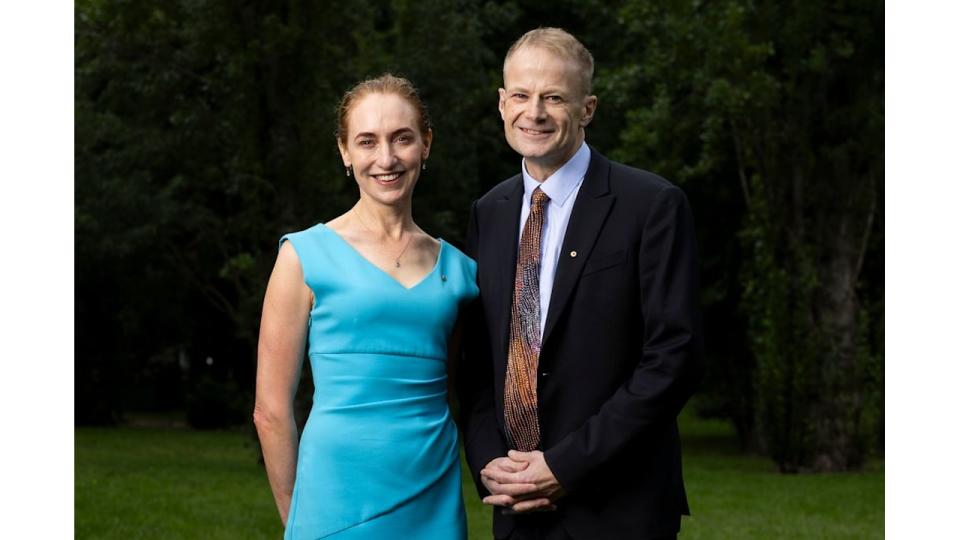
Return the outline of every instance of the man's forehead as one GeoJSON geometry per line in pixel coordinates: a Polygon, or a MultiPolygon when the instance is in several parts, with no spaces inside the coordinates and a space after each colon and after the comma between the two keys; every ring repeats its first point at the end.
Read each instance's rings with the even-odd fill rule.
{"type": "Polygon", "coordinates": [[[506,78],[509,73],[519,70],[523,72],[533,72],[539,74],[555,73],[560,75],[565,79],[574,79],[579,77],[579,66],[575,61],[549,49],[539,48],[535,49],[519,49],[506,60],[503,71],[506,78]]]}
{"type": "Polygon", "coordinates": [[[560,63],[568,65],[568,67],[576,67],[576,61],[571,57],[551,48],[535,45],[524,45],[514,51],[505,61],[504,68],[516,62],[532,63],[538,66],[548,63],[560,63]]]}
{"type": "Polygon", "coordinates": [[[564,91],[577,92],[582,85],[583,76],[579,65],[576,61],[548,48],[533,46],[525,46],[516,50],[508,58],[504,65],[503,74],[505,89],[519,89],[532,90],[527,86],[535,86],[544,91],[564,91]]]}

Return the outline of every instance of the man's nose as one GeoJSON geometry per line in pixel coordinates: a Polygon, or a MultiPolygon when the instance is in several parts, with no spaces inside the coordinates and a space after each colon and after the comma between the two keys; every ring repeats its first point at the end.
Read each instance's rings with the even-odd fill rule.
{"type": "Polygon", "coordinates": [[[525,113],[529,118],[537,120],[543,120],[546,116],[544,101],[540,98],[533,98],[528,100],[525,113]]]}

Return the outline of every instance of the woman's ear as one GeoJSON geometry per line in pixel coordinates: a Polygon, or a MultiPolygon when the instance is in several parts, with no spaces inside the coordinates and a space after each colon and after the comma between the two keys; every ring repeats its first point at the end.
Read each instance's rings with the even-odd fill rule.
{"type": "Polygon", "coordinates": [[[433,135],[432,129],[428,129],[424,137],[424,149],[422,155],[422,159],[425,161],[429,156],[432,143],[432,139],[433,135]]]}
{"type": "Polygon", "coordinates": [[[350,168],[352,164],[352,160],[350,158],[349,153],[346,147],[342,141],[338,139],[337,142],[338,149],[341,155],[342,160],[345,168],[350,168]]]}

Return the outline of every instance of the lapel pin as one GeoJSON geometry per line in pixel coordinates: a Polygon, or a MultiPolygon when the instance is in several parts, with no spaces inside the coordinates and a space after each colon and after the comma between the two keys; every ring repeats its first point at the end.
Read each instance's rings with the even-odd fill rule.
{"type": "Polygon", "coordinates": [[[447,278],[445,274],[441,274],[441,281],[445,281],[444,282],[448,279],[447,278]]]}
{"type": "Polygon", "coordinates": [[[577,251],[571,251],[570,253],[570,257],[572,258],[576,258],[577,256],[577,251]]]}

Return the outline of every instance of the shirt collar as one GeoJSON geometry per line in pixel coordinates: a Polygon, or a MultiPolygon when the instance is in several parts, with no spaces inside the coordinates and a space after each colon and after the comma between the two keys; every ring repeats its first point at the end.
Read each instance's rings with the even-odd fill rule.
{"type": "Polygon", "coordinates": [[[535,181],[527,172],[524,159],[521,167],[524,186],[524,198],[528,202],[534,190],[539,186],[549,197],[551,202],[563,207],[577,186],[582,182],[589,165],[591,154],[589,147],[584,140],[576,153],[558,170],[542,182],[535,181]]]}

